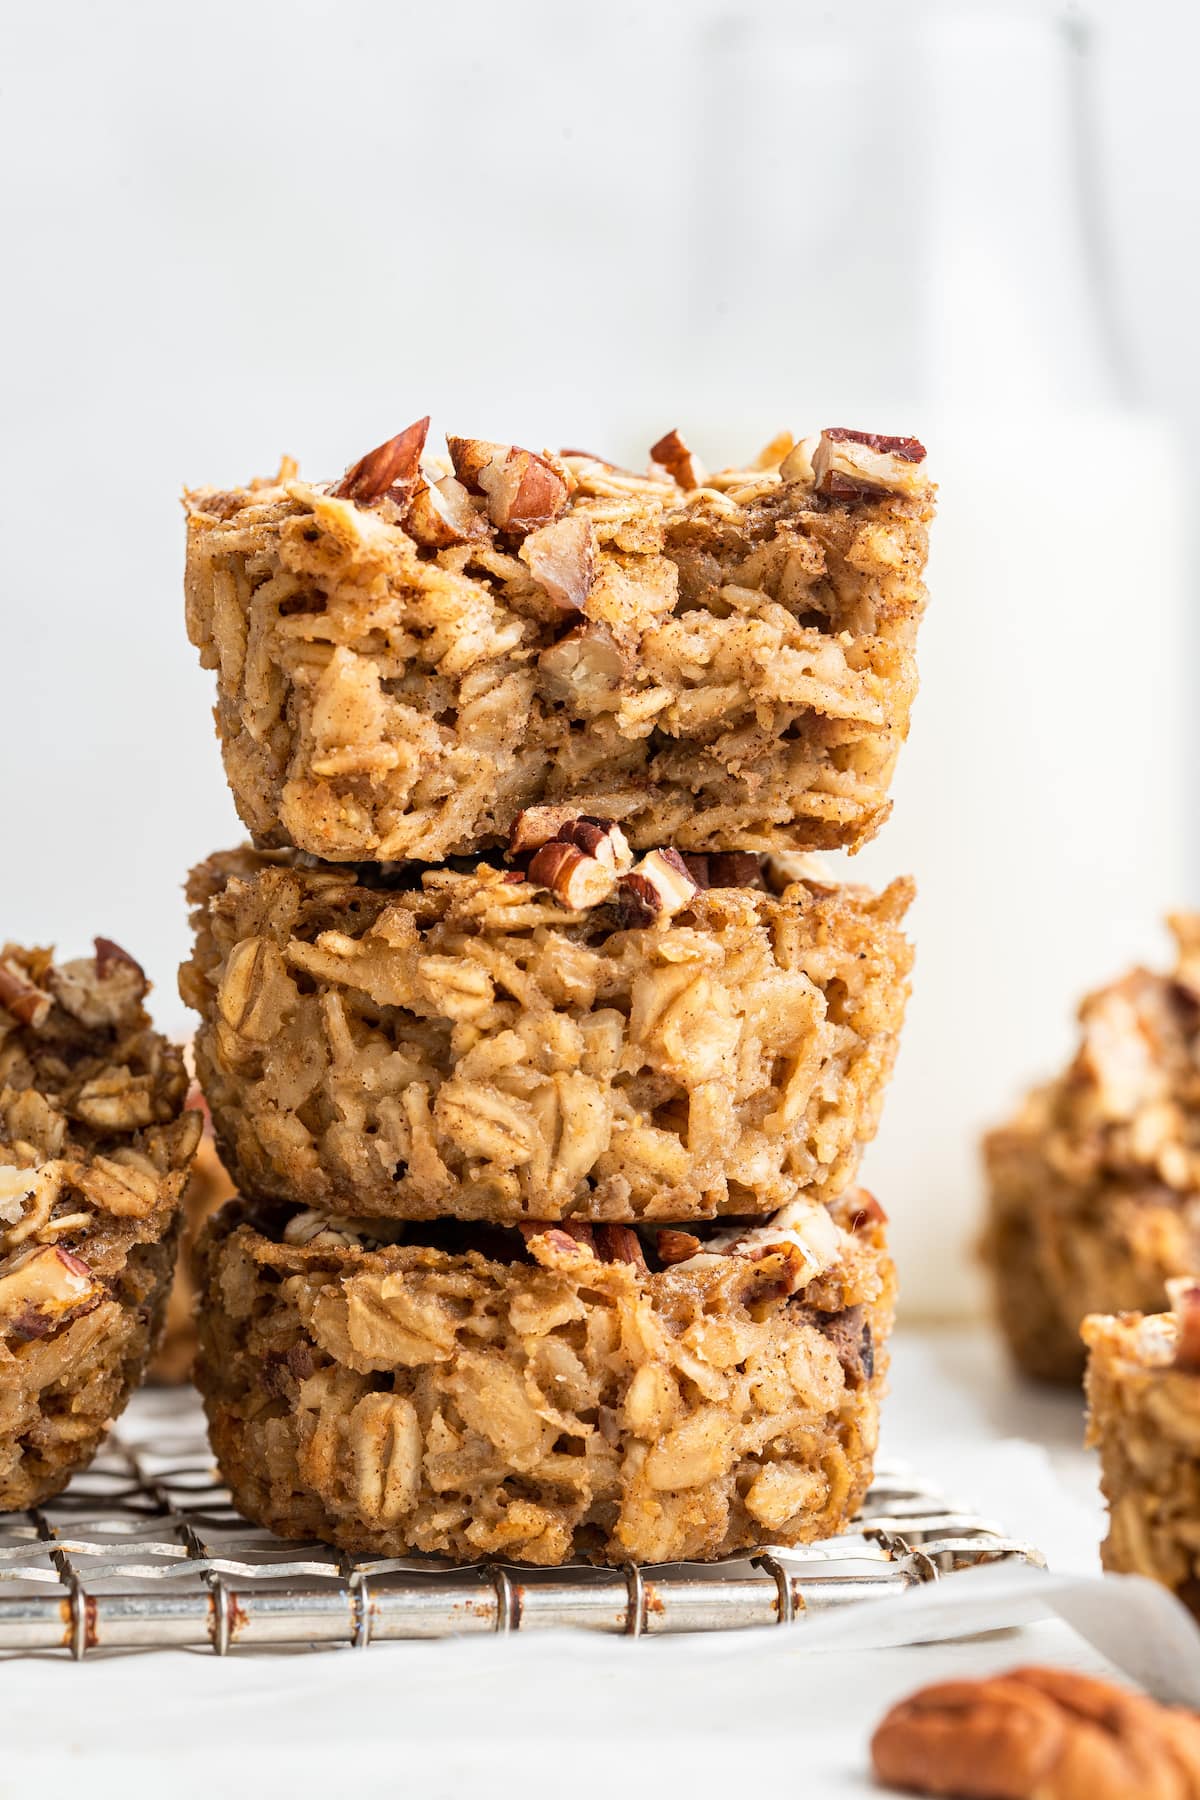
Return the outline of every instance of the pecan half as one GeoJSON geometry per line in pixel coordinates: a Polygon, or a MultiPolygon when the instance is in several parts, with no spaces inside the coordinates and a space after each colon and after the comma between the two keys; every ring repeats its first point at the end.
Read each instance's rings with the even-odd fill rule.
{"type": "Polygon", "coordinates": [[[426,416],[371,451],[350,467],[332,491],[334,497],[349,499],[361,505],[371,505],[396,490],[392,497],[406,498],[419,473],[419,465],[431,420],[426,416]]]}
{"type": "Polygon", "coordinates": [[[923,1689],[891,1709],[877,1729],[870,1746],[875,1774],[881,1783],[915,1793],[981,1800],[1128,1800],[1133,1796],[1179,1796],[1200,1793],[1200,1720],[1103,1681],[1060,1669],[1027,1667],[978,1680],[945,1682],[923,1689]]]}
{"type": "Polygon", "coordinates": [[[677,430],[671,429],[651,447],[650,454],[652,461],[667,471],[680,487],[691,490],[703,485],[704,473],[702,466],[686,444],[677,430]]]}
{"type": "Polygon", "coordinates": [[[31,983],[10,960],[0,961],[0,1004],[20,1024],[39,1030],[46,1021],[53,1003],[52,997],[31,983]]]}
{"type": "Polygon", "coordinates": [[[519,552],[534,578],[556,604],[566,611],[582,609],[591,591],[595,576],[596,544],[594,527],[589,519],[579,513],[560,518],[530,533],[525,539],[519,552]]]}
{"type": "Polygon", "coordinates": [[[926,457],[925,448],[914,438],[889,437],[841,428],[828,428],[822,432],[812,459],[813,476],[818,492],[834,497],[857,498],[883,491],[910,494],[921,492],[927,484],[921,467],[926,457]]]}

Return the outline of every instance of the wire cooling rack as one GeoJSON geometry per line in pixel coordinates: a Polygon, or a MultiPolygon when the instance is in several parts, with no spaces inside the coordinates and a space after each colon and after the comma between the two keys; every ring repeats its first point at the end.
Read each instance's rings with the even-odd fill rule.
{"type": "Polygon", "coordinates": [[[1040,1551],[1006,1537],[999,1526],[952,1504],[934,1486],[895,1466],[882,1465],[851,1533],[815,1545],[719,1563],[600,1570],[580,1565],[546,1572],[489,1563],[464,1568],[435,1557],[374,1559],[346,1556],[317,1543],[287,1543],[237,1515],[215,1473],[195,1398],[162,1393],[140,1395],[96,1462],[46,1507],[0,1516],[0,1652],[68,1650],[77,1660],[99,1650],[208,1646],[222,1656],[236,1649],[363,1647],[388,1640],[573,1627],[634,1636],[796,1624],[810,1613],[923,1585],[966,1567],[1011,1560],[1042,1565],[1040,1551]]]}

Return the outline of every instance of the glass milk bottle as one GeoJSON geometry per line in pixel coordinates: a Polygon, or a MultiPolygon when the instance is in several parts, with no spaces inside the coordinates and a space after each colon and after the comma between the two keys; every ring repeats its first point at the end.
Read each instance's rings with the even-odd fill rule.
{"type": "Polygon", "coordinates": [[[973,1251],[981,1212],[978,1135],[1069,1053],[1076,999],[1133,960],[1165,955],[1160,914],[1186,900],[1191,791],[1185,685],[1190,649],[1178,455],[1165,431],[1129,406],[1094,245],[1081,44],[1045,10],[960,6],[844,11],[812,23],[804,12],[744,11],[709,43],[705,134],[694,201],[694,327],[685,347],[697,408],[691,431],[701,452],[744,454],[779,428],[840,424],[923,437],[940,490],[920,651],[921,691],[894,787],[895,812],[878,839],[840,872],[877,881],[911,870],[920,890],[909,924],[919,951],[905,1039],[879,1137],[862,1172],[891,1215],[907,1316],[960,1316],[981,1304],[973,1251]]]}

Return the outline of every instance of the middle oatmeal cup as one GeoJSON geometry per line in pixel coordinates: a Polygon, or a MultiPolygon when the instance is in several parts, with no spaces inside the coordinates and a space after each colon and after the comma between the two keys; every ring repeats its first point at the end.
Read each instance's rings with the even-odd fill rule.
{"type": "Polygon", "coordinates": [[[881,893],[831,883],[822,873],[747,854],[683,857],[667,849],[634,861],[618,827],[545,808],[519,819],[509,866],[315,866],[293,852],[215,855],[191,876],[195,952],[180,974],[181,995],[201,1014],[195,1057],[224,1162],[241,1195],[364,1217],[401,1219],[663,1221],[768,1213],[800,1197],[829,1202],[850,1184],[879,1118],[907,997],[911,949],[900,928],[912,885],[900,879],[881,893]]]}
{"type": "Polygon", "coordinates": [[[542,1564],[680,1561],[810,1542],[846,1529],[870,1484],[895,1280],[878,1203],[860,1191],[828,1208],[801,1200],[770,1219],[683,1229],[528,1222],[521,1228],[349,1220],[230,1202],[209,1224],[199,1246],[203,1298],[196,1379],[204,1397],[214,1451],[239,1511],[287,1538],[318,1538],[352,1551],[388,1556],[412,1550],[542,1564]]]}

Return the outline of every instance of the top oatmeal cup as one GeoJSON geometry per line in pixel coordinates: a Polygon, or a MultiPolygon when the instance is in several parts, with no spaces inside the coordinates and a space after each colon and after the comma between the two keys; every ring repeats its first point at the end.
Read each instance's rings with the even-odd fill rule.
{"type": "Polygon", "coordinates": [[[330,861],[442,860],[502,843],[522,809],[555,803],[618,822],[635,851],[667,843],[688,851],[855,847],[873,836],[889,812],[888,788],[916,689],[915,638],[926,597],[923,576],[934,494],[917,441],[832,428],[800,441],[778,438],[752,468],[706,475],[674,431],[653,446],[651,474],[632,473],[584,452],[541,453],[475,439],[449,438],[449,463],[422,463],[428,419],[364,456],[338,484],[302,482],[289,461],[274,481],[186,494],[188,634],[217,678],[217,721],[228,779],[241,816],[259,847],[293,847],[330,861]]]}

